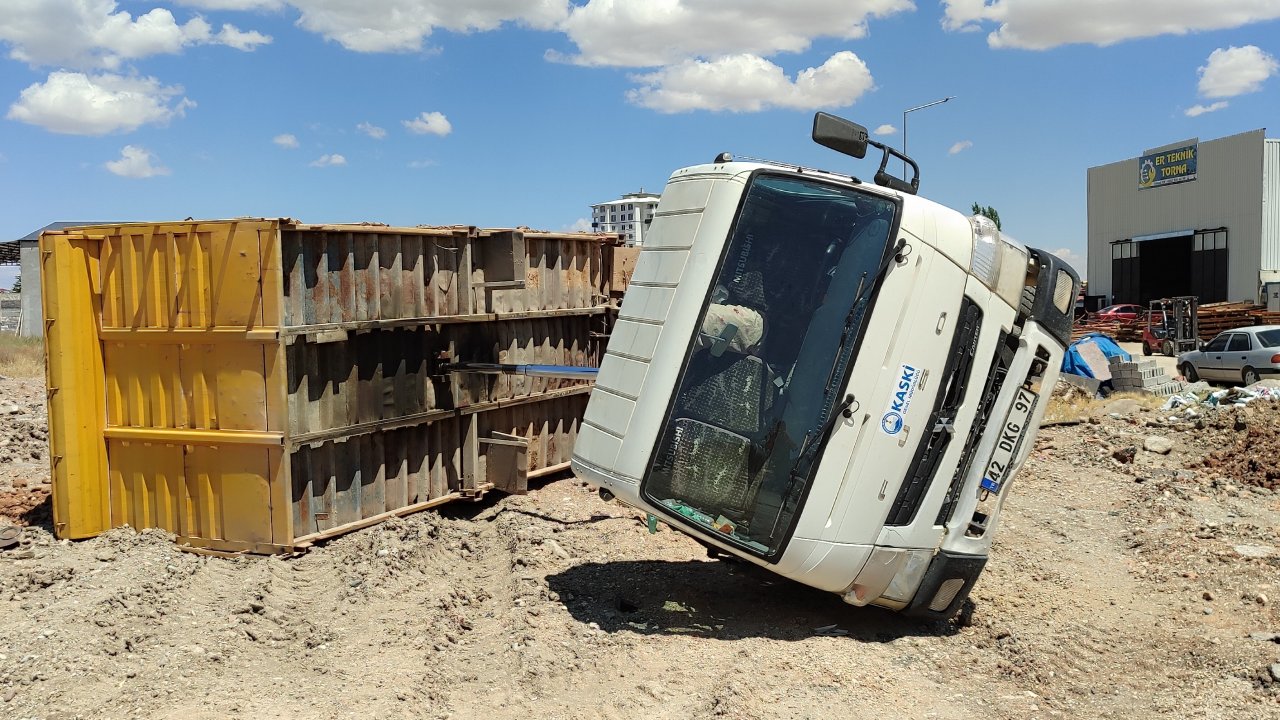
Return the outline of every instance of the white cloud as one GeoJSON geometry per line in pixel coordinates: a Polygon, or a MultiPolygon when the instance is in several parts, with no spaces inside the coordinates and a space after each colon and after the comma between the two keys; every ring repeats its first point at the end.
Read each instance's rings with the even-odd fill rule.
{"type": "Polygon", "coordinates": [[[801,109],[848,106],[873,87],[874,81],[864,62],[851,52],[843,51],[832,56],[822,66],[799,71],[794,81],[787,77],[782,68],[758,56],[746,54],[730,56],[711,61],[689,60],[646,74],[631,76],[641,87],[627,91],[628,101],[666,114],[698,110],[755,112],[774,107],[801,109]]]}
{"type": "Polygon", "coordinates": [[[281,8],[284,3],[280,0],[173,0],[176,4],[200,9],[220,11],[225,10],[236,11],[259,10],[275,10],[281,8]]]}
{"type": "Polygon", "coordinates": [[[815,38],[857,39],[866,35],[868,17],[883,17],[914,8],[912,0],[792,0],[783,3],[770,0],[590,0],[586,4],[573,6],[561,28],[580,51],[575,56],[563,58],[557,53],[549,53],[550,59],[564,59],[578,64],[641,67],[669,65],[695,57],[709,58],[746,54],[766,56],[782,52],[800,52],[808,49],[815,38]]]}
{"type": "Polygon", "coordinates": [[[1076,270],[1083,275],[1086,268],[1086,258],[1072,249],[1068,248],[1062,248],[1054,250],[1052,254],[1065,261],[1076,270]]]}
{"type": "Polygon", "coordinates": [[[381,140],[385,138],[387,134],[386,130],[384,128],[376,126],[368,122],[361,122],[356,127],[361,132],[376,140],[381,140]]]}
{"type": "Polygon", "coordinates": [[[271,141],[282,148],[291,149],[295,149],[299,147],[299,142],[293,134],[286,133],[275,136],[271,141]]]}
{"type": "Polygon", "coordinates": [[[422,169],[438,165],[437,161],[429,159],[424,160],[417,160],[411,161],[406,165],[412,169],[422,169]]]}
{"type": "Polygon", "coordinates": [[[890,124],[882,124],[873,131],[875,135],[883,136],[896,134],[899,131],[896,127],[890,124]]]}
{"type": "Polygon", "coordinates": [[[1212,98],[1232,97],[1258,91],[1266,80],[1280,70],[1280,63],[1272,56],[1255,46],[1251,46],[1220,48],[1210,54],[1205,65],[1198,69],[1199,76],[1198,91],[1201,96],[1212,98]]]}
{"type": "Polygon", "coordinates": [[[592,232],[594,231],[588,218],[582,217],[576,220],[570,225],[563,229],[566,232],[592,232]]]}
{"type": "Polygon", "coordinates": [[[423,40],[438,28],[461,33],[494,30],[507,21],[546,31],[552,29],[567,15],[568,0],[426,0],[287,0],[300,14],[298,25],[356,52],[414,52],[422,49],[423,40]]]}
{"type": "Polygon", "coordinates": [[[434,134],[442,137],[451,133],[452,127],[446,116],[439,112],[424,112],[414,119],[402,121],[403,125],[413,134],[434,134]]]}
{"type": "Polygon", "coordinates": [[[196,104],[186,98],[174,101],[183,92],[180,86],[162,86],[157,79],[129,77],[111,74],[87,75],[80,73],[58,71],[50,74],[46,82],[33,84],[22,91],[18,100],[10,106],[7,117],[58,133],[85,135],[102,135],[114,132],[129,132],[145,124],[165,124],[173,118],[183,116],[187,108],[196,104]]]}
{"type": "Polygon", "coordinates": [[[227,45],[242,50],[250,50],[271,40],[268,36],[252,31],[242,31],[231,25],[225,25],[216,34],[207,21],[197,15],[181,25],[167,8],[156,8],[136,17],[118,8],[116,0],[4,0],[4,10],[0,15],[0,42],[10,45],[9,57],[36,66],[54,66],[77,69],[117,69],[122,62],[160,54],[174,54],[189,46],[205,44],[227,45]]]}
{"type": "Polygon", "coordinates": [[[1197,104],[1185,110],[1184,113],[1187,117],[1197,117],[1204,114],[1214,112],[1228,107],[1228,101],[1218,101],[1208,105],[1197,104]]]}
{"type": "Polygon", "coordinates": [[[223,24],[220,32],[212,36],[217,43],[239,50],[249,52],[254,50],[260,45],[268,44],[272,41],[271,37],[255,31],[242,31],[230,24],[223,24]]]}
{"type": "Polygon", "coordinates": [[[973,143],[967,139],[962,141],[959,141],[953,144],[947,152],[951,155],[955,155],[972,147],[973,143]]]}
{"type": "Polygon", "coordinates": [[[325,154],[309,164],[312,167],[320,167],[343,166],[347,164],[345,157],[340,154],[325,154]]]}
{"type": "Polygon", "coordinates": [[[157,159],[153,154],[141,147],[130,145],[126,145],[122,150],[120,159],[105,162],[106,169],[117,176],[132,178],[145,178],[171,174],[169,169],[154,163],[157,159]]]}
{"type": "Polygon", "coordinates": [[[948,0],[943,0],[945,11],[943,26],[950,30],[968,31],[978,29],[989,23],[999,26],[987,36],[989,46],[1040,50],[1073,43],[1088,43],[1104,46],[1136,38],[1234,28],[1280,18],[1280,3],[1270,0],[1128,0],[1121,2],[1109,0],[948,0]]]}

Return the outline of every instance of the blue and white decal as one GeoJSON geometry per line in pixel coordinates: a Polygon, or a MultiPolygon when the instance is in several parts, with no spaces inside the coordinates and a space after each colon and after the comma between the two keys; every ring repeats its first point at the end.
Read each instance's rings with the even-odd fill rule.
{"type": "Polygon", "coordinates": [[[883,415],[880,421],[881,430],[889,435],[895,435],[902,431],[905,423],[905,416],[913,398],[917,385],[919,371],[911,365],[901,364],[899,378],[890,397],[887,410],[883,415]]]}

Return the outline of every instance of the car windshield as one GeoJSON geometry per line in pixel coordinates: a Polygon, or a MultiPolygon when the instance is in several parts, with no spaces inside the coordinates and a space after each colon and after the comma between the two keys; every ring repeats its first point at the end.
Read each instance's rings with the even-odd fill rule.
{"type": "Polygon", "coordinates": [[[1260,331],[1255,334],[1262,348],[1275,348],[1280,347],[1280,328],[1268,330],[1260,331]]]}
{"type": "Polygon", "coordinates": [[[854,304],[860,292],[874,283],[887,247],[897,207],[895,201],[851,188],[835,187],[797,178],[762,174],[753,179],[731,234],[693,342],[643,488],[647,499],[686,521],[714,531],[751,552],[765,556],[780,549],[803,496],[808,470],[817,463],[818,454],[810,450],[798,466],[805,443],[816,443],[846,376],[834,371],[842,347],[855,347],[869,303],[854,304]]]}

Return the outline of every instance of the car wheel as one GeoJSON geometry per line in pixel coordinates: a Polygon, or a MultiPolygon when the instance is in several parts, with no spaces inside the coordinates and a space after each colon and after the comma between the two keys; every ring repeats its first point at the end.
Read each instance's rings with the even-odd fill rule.
{"type": "Polygon", "coordinates": [[[1144,341],[1142,344],[1143,355],[1148,356],[1152,355],[1152,350],[1150,346],[1144,341]]]}
{"type": "Polygon", "coordinates": [[[1242,374],[1243,381],[1245,385],[1251,385],[1260,381],[1260,375],[1253,367],[1244,367],[1242,374]]]}
{"type": "Polygon", "coordinates": [[[1193,383],[1198,381],[1199,377],[1195,367],[1190,363],[1184,363],[1180,370],[1182,374],[1187,381],[1193,383]]]}
{"type": "Polygon", "coordinates": [[[1162,345],[1162,354],[1166,356],[1170,357],[1174,356],[1174,346],[1171,340],[1165,340],[1162,345]]]}

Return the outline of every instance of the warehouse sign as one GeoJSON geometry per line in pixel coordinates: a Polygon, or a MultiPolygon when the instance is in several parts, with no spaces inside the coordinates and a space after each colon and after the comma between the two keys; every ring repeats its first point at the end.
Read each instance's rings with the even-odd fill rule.
{"type": "Polygon", "coordinates": [[[1138,171],[1139,189],[1144,189],[1195,180],[1198,154],[1198,144],[1190,145],[1140,157],[1138,171]]]}

